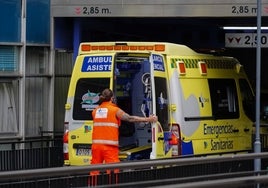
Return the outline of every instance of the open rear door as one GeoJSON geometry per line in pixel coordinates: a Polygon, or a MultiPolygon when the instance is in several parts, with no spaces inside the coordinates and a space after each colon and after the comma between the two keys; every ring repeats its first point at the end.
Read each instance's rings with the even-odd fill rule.
{"type": "Polygon", "coordinates": [[[167,103],[168,101],[167,72],[165,60],[164,56],[160,54],[151,54],[150,59],[150,68],[151,94],[152,100],[151,108],[152,106],[151,113],[158,115],[158,122],[152,124],[152,151],[150,157],[152,159],[162,158],[167,157],[171,157],[171,151],[168,144],[170,131],[169,123],[168,118],[168,107],[167,103]]]}

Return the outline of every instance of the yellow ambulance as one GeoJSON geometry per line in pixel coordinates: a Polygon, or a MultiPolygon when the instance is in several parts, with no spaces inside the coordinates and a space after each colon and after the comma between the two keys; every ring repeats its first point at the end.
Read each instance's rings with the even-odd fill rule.
{"type": "Polygon", "coordinates": [[[152,114],[158,115],[158,122],[150,124],[122,122],[120,128],[120,160],[156,159],[183,156],[190,156],[247,152],[252,150],[252,132],[254,113],[254,95],[242,65],[235,58],[210,55],[197,53],[185,45],[157,42],[96,42],[88,43],[80,43],[79,52],[73,70],[69,88],[67,101],[65,107],[64,156],[65,165],[89,165],[91,160],[91,149],[93,125],[91,111],[99,105],[99,95],[104,88],[111,88],[115,93],[117,105],[130,114],[148,116],[152,114]]]}

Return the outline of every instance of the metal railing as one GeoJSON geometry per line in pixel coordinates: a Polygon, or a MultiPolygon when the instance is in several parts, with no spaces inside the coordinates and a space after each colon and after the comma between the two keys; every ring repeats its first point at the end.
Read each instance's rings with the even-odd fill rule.
{"type": "MultiPolygon", "coordinates": [[[[242,155],[222,156],[214,160],[214,157],[165,159],[161,160],[134,161],[124,162],[117,164],[111,164],[81,167],[63,167],[62,141],[62,137],[52,138],[44,136],[38,139],[13,142],[1,142],[0,145],[8,145],[10,149],[0,150],[0,186],[17,187],[51,187],[81,187],[88,185],[89,171],[96,169],[103,170],[102,174],[98,178],[97,186],[114,186],[118,187],[126,185],[135,187],[138,185],[145,186],[152,186],[163,182],[167,185],[169,181],[181,184],[181,182],[192,183],[188,181],[200,181],[204,177],[212,182],[215,180],[229,178],[239,178],[233,181],[244,182],[243,178],[239,176],[246,176],[252,182],[259,183],[264,181],[268,164],[267,153],[242,155]],[[262,157],[262,167],[265,171],[257,172],[258,176],[256,178],[256,172],[253,172],[254,158],[262,157]],[[104,174],[106,168],[119,168],[121,173],[117,174],[119,181],[119,185],[113,180],[114,174],[110,175],[104,174]],[[12,182],[5,182],[3,178],[6,172],[8,175],[10,170],[10,175],[15,179],[8,179],[12,182]],[[23,149],[20,147],[23,143],[23,149]],[[109,180],[112,175],[112,181],[109,180]]],[[[268,134],[261,134],[262,151],[267,151],[268,139],[268,134]]]]}
{"type": "Polygon", "coordinates": [[[20,170],[27,169],[45,168],[52,167],[56,167],[63,166],[63,154],[62,137],[54,138],[47,138],[43,137],[43,138],[27,140],[23,141],[18,141],[0,142],[1,148],[7,148],[0,150],[0,171],[20,170]]]}
{"type": "Polygon", "coordinates": [[[263,171],[257,172],[253,170],[254,159],[262,159],[264,165],[267,165],[268,152],[263,153],[239,154],[236,155],[201,157],[164,159],[160,160],[147,160],[127,162],[123,162],[114,164],[79,166],[50,168],[0,172],[0,187],[47,187],[51,188],[66,187],[88,187],[89,179],[97,177],[95,186],[102,187],[155,187],[163,185],[173,187],[188,187],[211,187],[215,186],[219,187],[229,185],[228,187],[240,185],[248,187],[253,187],[257,184],[268,185],[266,166],[262,166],[263,171]],[[106,174],[106,169],[120,169],[119,174],[106,174]],[[96,176],[89,176],[89,171],[99,170],[103,174],[96,176]]]}

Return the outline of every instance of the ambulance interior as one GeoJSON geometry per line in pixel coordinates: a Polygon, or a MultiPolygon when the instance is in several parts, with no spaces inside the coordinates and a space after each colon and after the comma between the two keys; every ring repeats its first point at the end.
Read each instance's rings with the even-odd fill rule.
{"type": "MultiPolygon", "coordinates": [[[[115,61],[114,89],[114,93],[116,97],[116,102],[119,107],[131,115],[144,116],[148,116],[152,113],[151,104],[150,72],[149,54],[141,54],[137,56],[137,54],[127,54],[123,53],[121,54],[117,54],[115,61]]],[[[119,142],[120,147],[122,151],[131,150],[135,150],[135,156],[130,156],[138,159],[149,158],[150,153],[151,149],[151,125],[148,123],[131,123],[122,121],[119,130],[120,135],[119,142]]]]}

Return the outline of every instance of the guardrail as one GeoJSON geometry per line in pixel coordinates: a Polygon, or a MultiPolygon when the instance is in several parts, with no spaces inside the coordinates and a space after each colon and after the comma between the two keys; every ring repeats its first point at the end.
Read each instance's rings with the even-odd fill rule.
{"type": "Polygon", "coordinates": [[[0,152],[0,171],[20,170],[25,169],[47,168],[50,167],[58,167],[63,165],[63,160],[62,137],[54,138],[50,138],[42,137],[42,138],[26,140],[24,141],[4,141],[6,142],[1,141],[0,144],[1,149],[0,152]]]}
{"type": "Polygon", "coordinates": [[[103,172],[98,178],[97,185],[107,187],[144,186],[156,186],[176,184],[176,187],[198,186],[199,187],[211,187],[217,185],[217,187],[229,185],[240,185],[252,186],[261,183],[267,183],[268,181],[266,167],[262,167],[263,171],[254,172],[254,159],[262,159],[265,165],[267,164],[268,152],[263,153],[236,154],[225,156],[194,157],[188,158],[178,158],[155,160],[146,160],[97,165],[81,166],[69,166],[53,168],[49,168],[26,170],[0,172],[0,186],[17,187],[26,186],[37,187],[48,187],[52,188],[65,187],[87,187],[88,185],[89,171],[99,170],[103,172]],[[108,169],[120,169],[120,173],[116,174],[107,174],[104,172],[108,169]],[[114,180],[118,178],[118,182],[114,180]]]}

